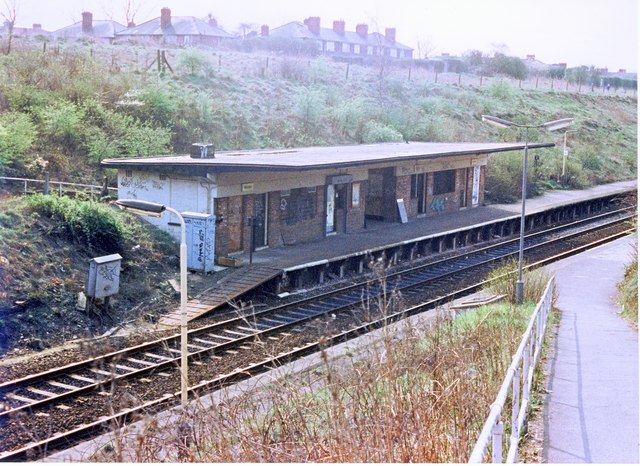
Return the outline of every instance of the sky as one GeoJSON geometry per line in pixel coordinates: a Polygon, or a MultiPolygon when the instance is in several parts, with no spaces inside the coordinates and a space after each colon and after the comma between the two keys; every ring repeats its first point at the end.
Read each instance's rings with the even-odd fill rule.
{"type": "Polygon", "coordinates": [[[385,28],[395,27],[397,41],[415,49],[414,57],[435,56],[444,53],[459,55],[474,49],[490,55],[497,51],[523,58],[531,54],[544,63],[566,63],[569,67],[582,65],[606,67],[611,71],[625,70],[637,73],[638,51],[638,0],[267,0],[227,0],[223,1],[183,0],[0,0],[0,13],[6,2],[17,2],[17,26],[26,27],[39,22],[45,30],[52,31],[81,20],[81,11],[91,11],[95,20],[110,19],[125,23],[125,5],[129,2],[139,7],[135,19],[136,25],[159,16],[161,7],[169,7],[175,16],[205,17],[210,13],[217,19],[220,27],[231,33],[239,32],[241,23],[252,24],[257,31],[263,23],[272,28],[293,21],[301,21],[310,16],[320,16],[322,27],[331,28],[334,20],[345,20],[347,30],[354,31],[357,23],[368,23],[370,32],[384,32],[385,28]]]}

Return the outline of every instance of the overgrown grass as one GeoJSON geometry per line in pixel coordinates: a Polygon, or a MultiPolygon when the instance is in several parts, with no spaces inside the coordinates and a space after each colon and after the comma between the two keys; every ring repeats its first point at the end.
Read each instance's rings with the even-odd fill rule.
{"type": "Polygon", "coordinates": [[[160,429],[154,421],[136,436],[135,447],[110,453],[118,459],[128,461],[269,462],[466,462],[473,447],[534,308],[532,303],[518,307],[504,303],[471,311],[453,320],[434,320],[431,325],[417,325],[406,322],[383,329],[379,341],[358,353],[348,349],[343,358],[331,359],[326,351],[322,351],[320,365],[306,374],[289,374],[255,391],[249,391],[233,396],[221,395],[222,400],[209,409],[197,408],[178,423],[189,426],[188,436],[179,433],[176,426],[160,429]]]}
{"type": "Polygon", "coordinates": [[[630,264],[627,265],[625,269],[624,279],[618,285],[619,295],[618,300],[622,308],[622,315],[634,324],[637,329],[638,323],[638,256],[637,243],[635,244],[630,264]]]}

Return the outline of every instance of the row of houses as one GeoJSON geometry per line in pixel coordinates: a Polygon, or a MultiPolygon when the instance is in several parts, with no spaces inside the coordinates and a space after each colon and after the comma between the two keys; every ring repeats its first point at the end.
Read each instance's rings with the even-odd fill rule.
{"type": "MultiPolygon", "coordinates": [[[[192,16],[172,16],[170,8],[161,8],[160,16],[138,25],[132,24],[125,25],[113,20],[94,20],[92,12],[83,12],[81,21],[52,32],[45,31],[40,24],[34,24],[32,28],[15,28],[12,34],[27,36],[40,35],[56,38],[78,39],[85,38],[104,43],[113,43],[117,41],[129,41],[162,45],[167,44],[181,46],[190,45],[215,46],[224,40],[239,38],[219,28],[216,19],[211,17],[206,21],[192,16]]],[[[261,27],[260,36],[295,39],[314,43],[321,53],[357,56],[385,56],[395,58],[413,58],[413,49],[396,41],[396,28],[386,28],[384,35],[376,31],[370,32],[367,24],[358,24],[355,31],[348,31],[343,20],[334,21],[332,28],[321,28],[321,17],[308,17],[303,23],[296,21],[271,29],[266,24],[261,27]]]]}

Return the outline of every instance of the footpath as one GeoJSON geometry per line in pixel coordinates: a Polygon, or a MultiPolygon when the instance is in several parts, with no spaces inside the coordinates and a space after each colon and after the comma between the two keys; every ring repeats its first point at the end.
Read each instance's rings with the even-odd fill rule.
{"type": "Polygon", "coordinates": [[[622,279],[625,266],[631,262],[633,248],[639,237],[633,235],[548,266],[555,275],[559,298],[557,304],[561,314],[558,332],[547,369],[548,376],[546,386],[548,393],[544,409],[544,442],[542,461],[548,463],[639,463],[640,417],[639,412],[638,333],[628,322],[618,315],[620,308],[615,301],[617,293],[616,284],[622,279]]]}

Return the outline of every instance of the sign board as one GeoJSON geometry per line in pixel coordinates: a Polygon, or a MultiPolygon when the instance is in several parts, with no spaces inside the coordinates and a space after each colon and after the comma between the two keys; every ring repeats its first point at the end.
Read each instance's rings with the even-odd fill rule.
{"type": "Polygon", "coordinates": [[[119,282],[120,266],[122,257],[118,254],[112,254],[91,259],[87,279],[86,288],[86,296],[93,298],[105,298],[119,292],[119,282]]]}
{"type": "Polygon", "coordinates": [[[401,199],[397,199],[397,203],[401,221],[403,224],[408,222],[408,220],[406,210],[404,203],[404,201],[401,197],[401,199]]]}
{"type": "Polygon", "coordinates": [[[351,183],[353,180],[353,175],[349,174],[344,174],[342,175],[338,175],[328,176],[327,179],[327,184],[330,185],[334,185],[351,183]]]}
{"type": "Polygon", "coordinates": [[[477,206],[479,203],[479,199],[480,177],[480,166],[473,166],[473,173],[472,196],[472,206],[477,206]]]}
{"type": "Polygon", "coordinates": [[[197,213],[191,212],[183,212],[182,215],[184,219],[186,228],[187,260],[187,268],[191,270],[207,273],[214,269],[214,252],[215,230],[215,216],[208,214],[197,213]]]}

